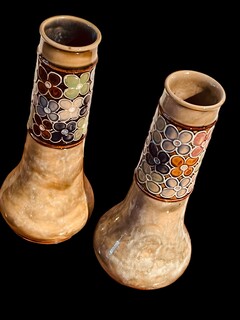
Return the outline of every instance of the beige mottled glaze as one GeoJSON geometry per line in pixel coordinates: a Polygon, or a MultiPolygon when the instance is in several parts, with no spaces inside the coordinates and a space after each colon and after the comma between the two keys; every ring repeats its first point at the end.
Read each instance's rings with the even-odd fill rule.
{"type": "Polygon", "coordinates": [[[182,274],[188,265],[191,253],[191,247],[189,235],[183,224],[183,218],[187,202],[187,200],[171,203],[156,200],[143,193],[133,180],[132,185],[125,199],[103,215],[100,219],[94,237],[94,246],[97,257],[104,269],[116,280],[124,285],[143,290],[150,289],[154,289],[165,286],[174,281],[182,274]]]}
{"type": "Polygon", "coordinates": [[[62,242],[78,232],[86,223],[89,217],[89,212],[93,209],[94,199],[91,188],[87,187],[88,193],[85,188],[83,166],[83,150],[84,142],[73,148],[67,149],[57,149],[49,148],[38,143],[28,135],[27,135],[23,156],[20,162],[4,181],[0,191],[0,208],[6,221],[17,234],[30,241],[44,243],[51,243],[62,242]]]}
{"type": "Polygon", "coordinates": [[[135,170],[132,184],[124,200],[114,206],[101,216],[96,226],[93,238],[94,251],[101,266],[112,278],[121,284],[140,290],[149,290],[163,288],[175,282],[187,268],[190,261],[192,248],[189,234],[184,223],[184,218],[189,197],[193,189],[196,177],[218,116],[219,109],[225,100],[225,92],[219,83],[207,75],[194,71],[182,70],[169,75],[166,80],[162,96],[156,109],[144,147],[138,164],[135,170]]]}
{"type": "Polygon", "coordinates": [[[29,241],[42,244],[55,244],[69,239],[84,227],[91,215],[94,207],[94,195],[92,187],[84,172],[84,148],[93,89],[95,69],[98,60],[97,51],[101,38],[101,34],[98,28],[88,21],[78,17],[62,15],[51,17],[42,22],[40,26],[40,40],[37,50],[37,57],[31,101],[31,107],[27,127],[27,132],[25,144],[21,161],[7,176],[1,187],[0,194],[0,209],[3,217],[16,234],[29,241]],[[82,86],[85,90],[81,91],[82,86]]]}

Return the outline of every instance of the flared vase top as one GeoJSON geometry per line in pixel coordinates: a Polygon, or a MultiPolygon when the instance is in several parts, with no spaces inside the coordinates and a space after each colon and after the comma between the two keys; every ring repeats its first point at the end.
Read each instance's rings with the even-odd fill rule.
{"type": "Polygon", "coordinates": [[[101,32],[94,24],[82,18],[68,15],[60,15],[51,17],[43,21],[39,27],[39,31],[41,36],[38,50],[47,60],[57,65],[62,65],[65,67],[79,67],[94,63],[97,59],[97,50],[98,46],[101,41],[101,32]]]}
{"type": "Polygon", "coordinates": [[[222,86],[213,78],[203,73],[190,70],[181,70],[172,73],[165,79],[164,91],[160,99],[160,105],[163,111],[164,115],[179,123],[189,126],[203,127],[211,124],[217,120],[219,111],[226,98],[225,92],[222,86]]]}

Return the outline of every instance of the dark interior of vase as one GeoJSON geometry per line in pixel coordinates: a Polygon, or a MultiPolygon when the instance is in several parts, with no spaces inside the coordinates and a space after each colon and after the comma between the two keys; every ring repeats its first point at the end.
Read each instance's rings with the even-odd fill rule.
{"type": "Polygon", "coordinates": [[[205,106],[210,106],[215,104],[219,102],[221,98],[221,92],[220,88],[208,81],[205,81],[201,79],[195,79],[190,77],[186,77],[175,79],[169,86],[171,91],[179,98],[185,101],[194,105],[205,106]]]}
{"type": "Polygon", "coordinates": [[[58,43],[63,45],[75,47],[86,46],[92,44],[97,38],[97,34],[95,30],[90,26],[85,23],[69,19],[57,19],[45,26],[45,32],[48,37],[52,40],[58,43]]]}
{"type": "Polygon", "coordinates": [[[195,94],[185,99],[186,102],[196,105],[199,105],[204,106],[216,104],[218,102],[218,98],[217,97],[211,89],[210,87],[203,87],[200,92],[198,92],[195,94]]]}

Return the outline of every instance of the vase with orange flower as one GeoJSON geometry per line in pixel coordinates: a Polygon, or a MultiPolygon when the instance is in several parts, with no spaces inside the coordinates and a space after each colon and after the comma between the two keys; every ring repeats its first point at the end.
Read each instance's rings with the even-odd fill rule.
{"type": "Polygon", "coordinates": [[[192,249],[190,236],[184,222],[188,201],[193,191],[197,176],[218,118],[220,109],[225,100],[225,92],[222,86],[213,78],[203,73],[191,70],[181,70],[172,73],[165,80],[164,89],[154,114],[150,128],[138,163],[134,171],[133,180],[125,198],[101,216],[96,226],[93,239],[94,251],[99,262],[105,271],[115,280],[123,285],[142,290],[149,290],[163,288],[173,283],[182,275],[190,262],[192,249]]]}

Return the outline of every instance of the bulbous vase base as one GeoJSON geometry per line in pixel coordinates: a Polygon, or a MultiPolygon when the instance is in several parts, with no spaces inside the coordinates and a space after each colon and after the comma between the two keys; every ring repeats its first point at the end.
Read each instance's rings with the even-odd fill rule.
{"type": "Polygon", "coordinates": [[[191,249],[187,238],[184,249],[185,253],[181,256],[181,252],[177,252],[172,248],[167,252],[168,248],[162,248],[167,251],[162,255],[160,254],[159,241],[157,237],[153,242],[152,235],[145,238],[144,242],[137,242],[133,245],[136,247],[130,251],[127,247],[124,253],[123,251],[124,258],[114,259],[110,263],[103,258],[99,252],[95,250],[96,257],[102,267],[108,274],[112,278],[120,284],[140,290],[150,290],[163,288],[175,282],[184,272],[189,264],[191,253],[191,249]]]}
{"type": "MultiPolygon", "coordinates": [[[[87,221],[76,230],[73,232],[69,234],[62,235],[56,236],[56,234],[53,238],[45,239],[47,238],[41,239],[26,234],[21,232],[20,232],[18,228],[13,226],[5,217],[6,216],[2,215],[4,219],[11,229],[20,237],[27,241],[38,244],[58,244],[66,241],[70,239],[75,235],[83,228],[87,221]]],[[[95,201],[92,187],[89,181],[85,175],[84,177],[84,181],[86,196],[87,197],[88,211],[89,214],[88,219],[90,219],[92,213],[94,208],[94,201],[95,201]]]]}
{"type": "Polygon", "coordinates": [[[94,235],[94,248],[95,254],[102,268],[116,281],[126,286],[141,290],[147,290],[158,289],[169,285],[176,281],[184,272],[190,262],[191,252],[191,242],[189,234],[183,222],[187,200],[172,203],[159,201],[143,194],[134,181],[126,198],[108,211],[100,218],[96,227],[94,235]]]}
{"type": "MultiPolygon", "coordinates": [[[[48,245],[53,244],[58,244],[66,241],[73,237],[78,231],[73,234],[72,234],[67,237],[55,237],[52,239],[40,239],[23,235],[24,234],[19,233],[19,230],[15,228],[6,221],[10,227],[16,234],[16,235],[20,237],[24,240],[37,244],[44,244],[48,245]]],[[[79,232],[81,230],[80,228],[79,232]]]]}
{"type": "Polygon", "coordinates": [[[14,232],[26,240],[37,243],[44,244],[53,244],[65,241],[80,231],[85,225],[90,217],[94,207],[94,194],[90,183],[84,173],[83,168],[83,142],[71,149],[57,149],[49,148],[38,143],[29,134],[27,136],[22,158],[19,164],[9,173],[1,187],[0,194],[0,210],[3,217],[14,232]]]}

